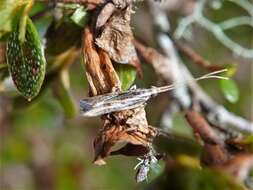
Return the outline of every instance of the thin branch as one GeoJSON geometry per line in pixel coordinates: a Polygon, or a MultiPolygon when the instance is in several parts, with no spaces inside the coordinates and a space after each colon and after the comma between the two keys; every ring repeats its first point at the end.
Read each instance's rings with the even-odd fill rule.
{"type": "Polygon", "coordinates": [[[226,150],[224,141],[220,138],[210,126],[206,120],[197,112],[193,110],[188,110],[185,115],[186,119],[193,130],[196,137],[201,139],[204,143],[204,151],[202,157],[202,163],[203,163],[210,166],[218,166],[222,165],[226,162],[227,162],[230,156],[229,152],[226,150]]]}
{"type": "Polygon", "coordinates": [[[225,30],[236,27],[243,25],[248,25],[252,27],[253,27],[253,19],[247,16],[242,16],[238,17],[226,20],[222,22],[221,22],[218,24],[221,29],[224,30],[225,30]]]}
{"type": "MultiPolygon", "coordinates": [[[[165,34],[160,32],[158,35],[158,42],[163,51],[166,53],[166,57],[161,55],[152,48],[148,48],[148,52],[153,52],[153,56],[158,54],[157,58],[152,58],[150,62],[156,71],[167,83],[176,82],[178,76],[185,80],[187,86],[193,94],[194,101],[198,102],[201,107],[202,111],[206,114],[208,121],[213,124],[219,126],[225,130],[231,128],[231,127],[237,131],[253,134],[253,123],[245,119],[230,112],[225,108],[217,103],[203,91],[199,85],[197,84],[189,70],[187,68],[179,58],[176,52],[176,49],[171,39],[165,34]]],[[[190,97],[187,92],[183,96],[178,96],[173,96],[180,102],[187,97],[191,98],[190,97]]],[[[151,1],[150,10],[154,18],[156,15],[156,11],[154,11],[153,6],[157,6],[151,1]]],[[[136,47],[139,51],[141,49],[136,46],[136,47]]],[[[142,51],[143,52],[145,48],[143,48],[142,51]]],[[[188,107],[182,107],[186,109],[188,107]]]]}
{"type": "Polygon", "coordinates": [[[204,59],[201,55],[194,51],[191,47],[186,45],[179,42],[174,42],[179,51],[181,52],[194,62],[196,64],[205,69],[209,71],[215,71],[220,70],[225,68],[219,65],[214,65],[210,64],[208,60],[204,59]]]}
{"type": "MultiPolygon", "coordinates": [[[[226,23],[225,28],[224,28],[220,27],[220,25],[213,22],[203,16],[203,10],[206,3],[206,0],[199,0],[195,5],[195,6],[194,10],[192,14],[182,19],[177,28],[174,34],[177,39],[181,38],[184,34],[184,33],[188,26],[192,25],[194,22],[212,33],[223,45],[229,49],[234,53],[240,56],[242,56],[246,58],[253,58],[253,49],[248,49],[243,47],[229,38],[224,32],[225,29],[231,28],[232,25],[237,26],[241,25],[244,23],[235,23],[236,20],[238,22],[242,20],[242,18],[230,21],[226,23]]],[[[245,18],[243,18],[245,24],[245,22],[251,26],[252,26],[252,17],[249,17],[250,20],[245,21],[245,18]]],[[[243,3],[243,8],[244,8],[249,11],[249,13],[253,12],[253,11],[246,9],[245,5],[243,3]]],[[[253,7],[250,3],[247,3],[248,6],[253,7]]],[[[223,27],[224,27],[224,21],[223,23],[223,27]]],[[[240,1],[235,1],[238,2],[242,2],[240,1]]]]}

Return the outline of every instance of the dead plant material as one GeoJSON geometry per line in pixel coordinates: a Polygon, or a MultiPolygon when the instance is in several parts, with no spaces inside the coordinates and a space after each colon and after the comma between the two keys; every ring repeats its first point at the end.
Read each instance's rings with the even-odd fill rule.
{"type": "Polygon", "coordinates": [[[158,76],[163,76],[164,80],[166,80],[166,82],[171,82],[171,77],[170,70],[167,63],[167,62],[171,61],[169,59],[156,51],[155,49],[148,47],[145,46],[136,40],[133,41],[135,47],[140,55],[146,62],[151,64],[158,76]]]}
{"type": "Polygon", "coordinates": [[[130,25],[130,21],[132,10],[130,5],[123,10],[117,8],[112,15],[112,10],[111,5],[106,5],[101,11],[98,17],[96,25],[100,26],[104,24],[106,20],[108,20],[103,29],[100,35],[96,39],[96,44],[101,48],[108,53],[111,59],[116,62],[124,64],[131,64],[138,69],[140,66],[136,52],[135,48],[132,41],[133,37],[132,31],[130,25]]]}
{"type": "MultiPolygon", "coordinates": [[[[156,128],[149,126],[146,117],[144,107],[137,107],[139,108],[107,114],[101,117],[103,121],[103,126],[98,135],[94,141],[95,156],[94,163],[100,165],[105,164],[104,160],[107,156],[111,155],[121,154],[129,156],[134,155],[143,156],[152,149],[152,142],[157,133],[156,128]],[[125,145],[116,151],[111,148],[123,143],[125,145]]],[[[101,49],[94,44],[93,34],[89,28],[86,28],[84,32],[83,41],[83,53],[85,60],[86,75],[91,89],[91,96],[94,96],[117,90],[120,91],[121,87],[120,81],[115,70],[114,69],[109,56],[105,50],[101,49]]]]}
{"type": "Polygon", "coordinates": [[[106,4],[105,4],[101,11],[100,12],[97,18],[96,25],[96,29],[98,29],[103,26],[104,26],[115,10],[116,9],[114,4],[110,2],[106,4]]]}
{"type": "Polygon", "coordinates": [[[141,108],[137,108],[132,110],[128,110],[112,114],[112,118],[108,118],[104,120],[104,124],[98,135],[94,141],[95,156],[94,163],[98,165],[102,165],[105,164],[104,158],[110,155],[121,154],[129,156],[134,155],[142,156],[149,152],[152,146],[152,142],[154,138],[158,133],[156,128],[149,126],[146,119],[145,111],[142,106],[141,108]],[[123,143],[125,145],[121,149],[113,151],[112,150],[113,147],[123,143]]]}
{"type": "Polygon", "coordinates": [[[196,64],[205,69],[208,71],[213,72],[211,71],[216,71],[224,69],[225,68],[219,65],[214,65],[210,64],[210,62],[205,59],[190,47],[186,45],[179,42],[175,42],[175,44],[179,51],[183,53],[185,55],[196,64]]]}
{"type": "Polygon", "coordinates": [[[205,119],[197,112],[193,110],[188,110],[185,116],[188,122],[197,136],[200,137],[204,144],[204,151],[201,159],[202,163],[206,165],[213,166],[221,165],[228,161],[228,160],[230,156],[225,147],[223,140],[219,138],[219,137],[213,130],[209,125],[205,119]]]}
{"type": "Polygon", "coordinates": [[[112,64],[110,60],[105,52],[101,51],[98,52],[94,44],[94,40],[93,35],[90,30],[89,28],[86,28],[84,32],[83,46],[84,62],[85,62],[86,74],[90,87],[91,92],[93,96],[101,94],[110,92],[114,88],[119,89],[120,87],[120,82],[116,72],[113,68],[112,64]]]}

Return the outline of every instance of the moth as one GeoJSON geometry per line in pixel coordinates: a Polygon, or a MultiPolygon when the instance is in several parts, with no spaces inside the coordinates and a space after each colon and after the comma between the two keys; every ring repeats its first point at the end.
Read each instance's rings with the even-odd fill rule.
{"type": "MultiPolygon", "coordinates": [[[[93,117],[124,110],[133,109],[142,106],[144,106],[149,99],[161,93],[169,91],[185,84],[173,84],[168,86],[157,87],[153,86],[150,88],[145,89],[133,87],[126,91],[122,92],[113,92],[92,97],[83,98],[80,102],[80,108],[83,116],[89,117],[93,117]]],[[[217,79],[229,79],[222,76],[215,75],[227,71],[227,69],[223,69],[218,71],[212,72],[195,79],[197,81],[204,79],[216,78],[217,79]]]]}

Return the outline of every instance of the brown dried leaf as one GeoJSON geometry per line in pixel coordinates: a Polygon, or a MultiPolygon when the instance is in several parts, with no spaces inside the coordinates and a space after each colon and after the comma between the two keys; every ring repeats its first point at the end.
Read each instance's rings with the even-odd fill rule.
{"type": "Polygon", "coordinates": [[[110,58],[119,63],[128,63],[132,61],[130,60],[138,60],[135,48],[132,42],[133,36],[130,25],[131,7],[132,6],[128,6],[125,10],[116,10],[109,20],[107,24],[105,26],[100,36],[101,37],[96,38],[96,44],[101,48],[107,52],[109,54],[110,58]]]}
{"type": "Polygon", "coordinates": [[[105,5],[100,12],[97,18],[96,25],[96,29],[98,29],[103,26],[104,26],[105,22],[106,23],[113,13],[115,9],[115,5],[112,3],[110,2],[106,4],[105,5]]]}
{"type": "Polygon", "coordinates": [[[136,155],[134,154],[142,155],[146,154],[148,150],[150,150],[154,138],[157,134],[157,129],[148,125],[145,116],[145,112],[143,107],[141,108],[137,108],[132,110],[128,110],[111,114],[111,118],[106,119],[103,127],[94,141],[95,155],[94,163],[98,165],[105,164],[104,158],[110,155],[112,151],[112,147],[120,143],[124,143],[127,145],[118,151],[113,151],[112,155],[113,154],[122,153],[125,155],[136,155]],[[136,146],[130,146],[127,144],[138,145],[136,146]],[[125,152],[127,148],[129,152],[125,152]],[[141,148],[137,146],[143,146],[141,148]]]}
{"type": "Polygon", "coordinates": [[[92,94],[92,95],[96,95],[105,93],[110,92],[114,88],[120,89],[120,81],[115,70],[114,69],[110,60],[106,52],[102,51],[97,51],[94,45],[93,39],[93,35],[90,30],[89,28],[86,28],[84,32],[83,47],[83,51],[85,63],[86,73],[92,94]]]}
{"type": "Polygon", "coordinates": [[[101,49],[99,49],[98,52],[100,59],[100,68],[102,71],[106,81],[112,90],[120,90],[121,86],[121,81],[120,81],[118,76],[115,70],[114,69],[109,56],[106,52],[101,49]]]}

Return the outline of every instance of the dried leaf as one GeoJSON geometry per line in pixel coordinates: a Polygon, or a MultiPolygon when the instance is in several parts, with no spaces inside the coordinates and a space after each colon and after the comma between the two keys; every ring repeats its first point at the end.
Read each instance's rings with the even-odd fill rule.
{"type": "MultiPolygon", "coordinates": [[[[135,145],[143,146],[143,150],[148,149],[148,151],[151,147],[152,142],[154,138],[157,134],[156,128],[147,125],[146,118],[143,117],[145,114],[144,108],[135,108],[137,109],[130,110],[114,113],[111,119],[105,120],[104,125],[102,129],[94,141],[95,155],[94,163],[98,165],[105,164],[104,158],[110,155],[113,146],[119,143],[123,142],[127,144],[129,143],[135,145]],[[139,119],[133,119],[137,117],[139,119]],[[117,120],[114,119],[117,118],[117,120]]],[[[147,152],[143,151],[143,155],[147,152]]],[[[120,150],[124,152],[123,148],[120,150]]],[[[115,154],[115,152],[111,154],[115,154]]],[[[128,154],[131,155],[131,153],[128,154]]],[[[128,147],[129,149],[129,144],[128,147]]],[[[132,147],[135,148],[137,147],[132,147]]],[[[130,150],[133,151],[135,150],[130,150]]],[[[139,153],[142,151],[138,152],[139,153]]]]}
{"type": "Polygon", "coordinates": [[[118,10],[113,14],[104,28],[100,37],[96,38],[96,43],[98,46],[104,50],[109,54],[110,58],[119,63],[125,63],[125,64],[130,62],[133,60],[137,60],[137,55],[135,49],[135,48],[132,42],[133,36],[130,25],[131,6],[130,6],[124,10],[118,10]]]}
{"type": "Polygon", "coordinates": [[[113,13],[115,9],[115,8],[114,4],[109,2],[110,3],[105,4],[105,5],[101,11],[100,12],[97,18],[96,24],[96,28],[98,29],[103,26],[104,26],[105,22],[106,23],[113,13]]]}
{"type": "Polygon", "coordinates": [[[113,88],[120,89],[120,82],[117,75],[107,54],[107,53],[101,50],[98,52],[94,45],[93,40],[93,35],[90,30],[89,28],[86,28],[84,33],[83,46],[83,51],[85,63],[86,73],[92,94],[93,95],[103,94],[104,93],[111,92],[113,88]]]}

